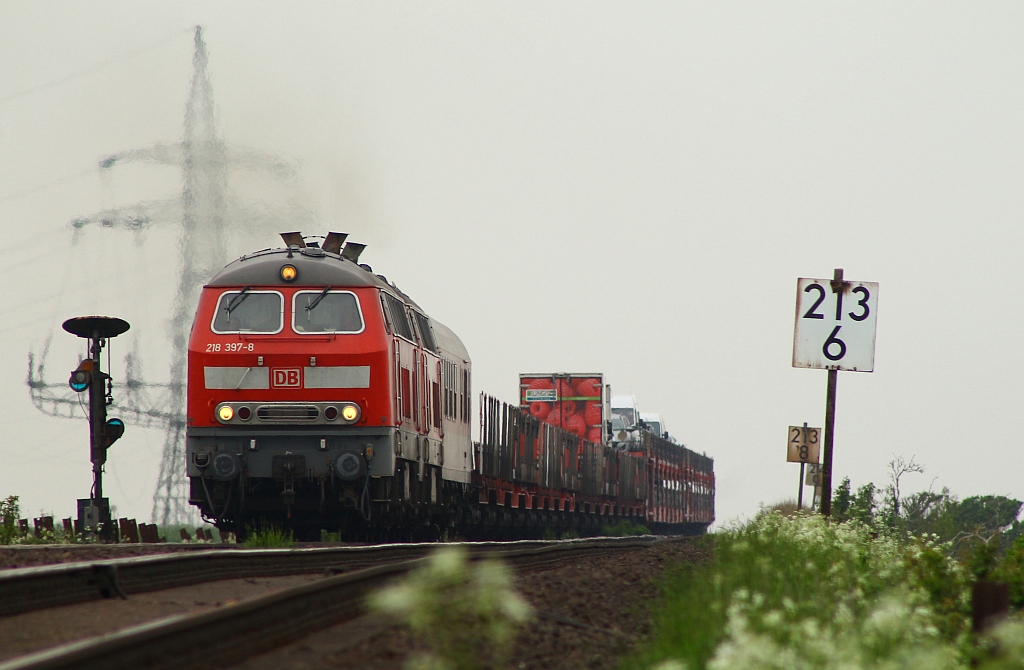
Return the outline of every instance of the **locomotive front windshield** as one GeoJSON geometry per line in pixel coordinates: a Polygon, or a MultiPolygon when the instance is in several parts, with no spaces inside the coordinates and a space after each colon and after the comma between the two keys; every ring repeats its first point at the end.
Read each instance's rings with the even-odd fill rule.
{"type": "Polygon", "coordinates": [[[356,333],[363,331],[363,323],[358,301],[355,295],[349,292],[333,292],[326,289],[322,291],[300,291],[295,294],[293,305],[293,329],[299,334],[312,333],[339,332],[356,333]]]}
{"type": "Polygon", "coordinates": [[[220,298],[213,324],[213,331],[217,333],[241,333],[272,334],[280,332],[283,326],[283,296],[276,292],[260,292],[244,289],[240,291],[231,291],[223,293],[220,298]]]}

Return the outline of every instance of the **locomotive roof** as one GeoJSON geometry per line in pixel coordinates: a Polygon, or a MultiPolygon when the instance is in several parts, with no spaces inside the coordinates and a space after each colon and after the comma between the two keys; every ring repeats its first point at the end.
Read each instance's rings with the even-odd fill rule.
{"type": "Polygon", "coordinates": [[[408,304],[420,310],[418,305],[399,289],[371,271],[337,254],[315,247],[268,249],[243,256],[227,265],[205,285],[211,287],[240,286],[252,285],[257,286],[286,285],[346,287],[370,286],[380,288],[399,296],[408,304]],[[285,282],[280,276],[280,267],[286,264],[294,265],[299,274],[294,282],[285,282]]]}
{"type": "MultiPolygon", "coordinates": [[[[243,256],[227,265],[207,283],[207,287],[263,286],[284,285],[323,287],[327,286],[340,288],[369,286],[384,290],[397,296],[407,304],[425,314],[419,306],[403,292],[381,276],[342,256],[317,247],[294,247],[288,248],[267,249],[243,256]],[[291,282],[285,282],[280,276],[280,268],[286,264],[292,264],[297,269],[297,278],[291,282]]],[[[430,318],[438,345],[447,353],[469,363],[469,353],[456,334],[435,319],[430,318]]]]}

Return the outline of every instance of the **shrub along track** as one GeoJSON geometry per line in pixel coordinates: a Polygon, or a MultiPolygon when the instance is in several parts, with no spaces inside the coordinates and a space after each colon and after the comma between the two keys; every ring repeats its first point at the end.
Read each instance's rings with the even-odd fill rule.
{"type": "MultiPolygon", "coordinates": [[[[361,560],[386,564],[328,577],[196,614],[174,616],[12,660],[0,666],[2,670],[17,668],[215,667],[238,662],[250,655],[292,642],[322,628],[362,615],[364,595],[385,582],[423,564],[424,558],[403,559],[432,550],[437,544],[328,549],[196,553],[166,557],[148,557],[86,565],[69,565],[8,571],[0,577],[0,591],[6,596],[10,585],[21,611],[54,602],[57,584],[76,601],[93,596],[106,589],[106,593],[130,592],[239,576],[247,569],[250,574],[290,574],[351,569],[361,560]],[[32,597],[27,586],[33,583],[45,593],[32,597]]],[[[606,538],[561,542],[494,543],[470,546],[472,557],[496,555],[522,570],[536,570],[586,558],[628,552],[671,540],[648,538],[606,538]]]]}

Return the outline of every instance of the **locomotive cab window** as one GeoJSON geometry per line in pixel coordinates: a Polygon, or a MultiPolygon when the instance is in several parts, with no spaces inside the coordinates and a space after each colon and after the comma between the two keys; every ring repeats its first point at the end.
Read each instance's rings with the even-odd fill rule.
{"type": "Polygon", "coordinates": [[[414,316],[418,331],[420,335],[420,342],[422,347],[432,352],[437,353],[437,348],[429,322],[426,316],[414,310],[411,312],[414,316]]]}
{"type": "Polygon", "coordinates": [[[353,293],[346,291],[332,291],[326,289],[319,291],[302,291],[296,292],[293,299],[292,316],[292,326],[294,331],[299,334],[326,333],[358,333],[363,331],[364,325],[358,299],[353,293]]]}
{"type": "Polygon", "coordinates": [[[283,328],[283,316],[284,306],[282,294],[275,291],[252,291],[247,287],[241,290],[229,291],[221,294],[212,325],[212,331],[219,334],[236,333],[267,334],[279,333],[283,328]]]}
{"type": "Polygon", "coordinates": [[[394,334],[415,343],[415,339],[412,328],[407,316],[404,305],[400,300],[388,293],[382,292],[381,297],[389,330],[394,334]]]}

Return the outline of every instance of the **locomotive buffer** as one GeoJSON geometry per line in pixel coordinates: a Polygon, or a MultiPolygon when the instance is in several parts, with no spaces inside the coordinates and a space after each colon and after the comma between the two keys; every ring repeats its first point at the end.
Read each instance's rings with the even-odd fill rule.
{"type": "Polygon", "coordinates": [[[106,459],[106,449],[124,433],[124,422],[116,418],[107,419],[107,405],[113,403],[111,377],[101,370],[101,353],[106,340],[126,332],[130,327],[127,322],[119,318],[96,316],[86,316],[69,319],[63,323],[63,330],[88,340],[90,357],[85,359],[71,374],[69,385],[77,393],[89,390],[90,456],[93,468],[94,481],[90,498],[78,500],[78,531],[85,533],[98,534],[104,541],[114,541],[115,537],[108,499],[103,497],[102,486],[102,472],[106,459]]]}

